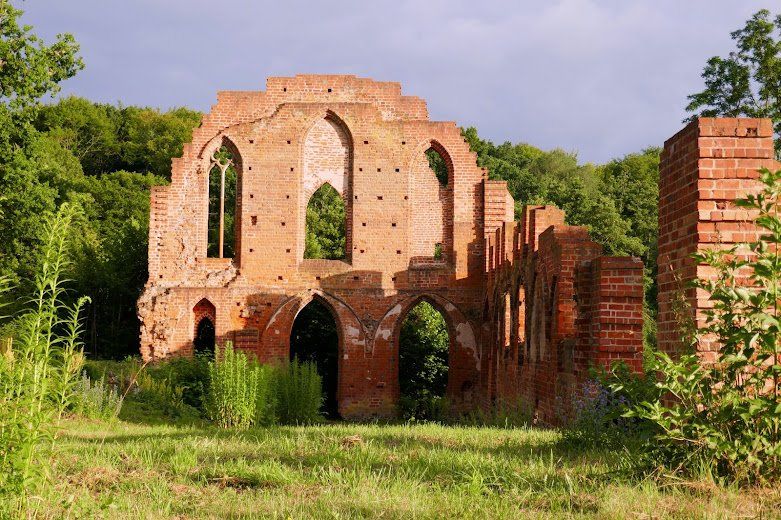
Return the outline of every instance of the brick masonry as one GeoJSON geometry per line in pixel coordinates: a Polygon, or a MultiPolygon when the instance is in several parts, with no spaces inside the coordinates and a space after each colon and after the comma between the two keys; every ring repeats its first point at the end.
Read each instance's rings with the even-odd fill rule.
{"type": "Polygon", "coordinates": [[[590,365],[621,359],[639,367],[642,345],[642,267],[637,259],[604,257],[583,228],[564,225],[562,212],[552,207],[527,207],[520,223],[513,222],[514,202],[503,182],[489,180],[454,122],[429,122],[425,101],[401,94],[401,85],[348,76],[302,75],[268,79],[265,92],[222,92],[180,157],[173,160],[171,185],[152,190],[149,238],[149,279],[137,306],[141,325],[141,353],[146,360],[191,354],[197,323],[206,317],[214,321],[218,342],[227,341],[267,362],[289,357],[290,333],[297,313],[315,297],[333,312],[339,331],[340,355],[337,398],[343,418],[393,417],[398,399],[398,341],[401,324],[409,310],[424,299],[443,313],[450,335],[448,397],[456,409],[468,410],[503,399],[522,400],[545,422],[558,422],[590,365]],[[238,233],[236,258],[207,258],[208,172],[212,151],[224,144],[232,150],[239,175],[236,227],[238,233]],[[326,181],[344,197],[347,216],[347,252],[345,260],[304,260],[305,211],[310,195],[326,181]],[[440,184],[429,167],[424,152],[432,147],[444,158],[450,174],[446,185],[440,184]],[[442,245],[442,257],[433,255],[437,243],[442,245]]]}
{"type": "MultiPolygon", "coordinates": [[[[681,341],[686,323],[702,325],[705,319],[704,312],[709,306],[708,294],[687,286],[696,277],[706,279],[714,275],[708,266],[698,265],[691,255],[701,249],[730,247],[736,243],[754,239],[757,235],[750,212],[734,205],[734,199],[758,190],[758,168],[778,169],[779,165],[774,159],[772,123],[769,119],[701,118],[692,122],[665,142],[660,165],[660,178],[658,280],[659,291],[658,340],[660,349],[670,353],[679,353],[684,346],[681,341]]],[[[712,361],[718,345],[701,340],[697,346],[704,361],[712,361]]]]}

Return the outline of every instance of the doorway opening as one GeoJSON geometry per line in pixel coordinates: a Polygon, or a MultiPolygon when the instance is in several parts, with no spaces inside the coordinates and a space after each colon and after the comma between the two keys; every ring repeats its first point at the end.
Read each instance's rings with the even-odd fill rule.
{"type": "Polygon", "coordinates": [[[338,401],[339,339],[337,323],[334,315],[329,306],[316,297],[304,307],[295,318],[290,338],[290,360],[296,359],[301,362],[314,362],[323,384],[324,399],[322,411],[327,418],[334,419],[339,419],[338,401]]]}

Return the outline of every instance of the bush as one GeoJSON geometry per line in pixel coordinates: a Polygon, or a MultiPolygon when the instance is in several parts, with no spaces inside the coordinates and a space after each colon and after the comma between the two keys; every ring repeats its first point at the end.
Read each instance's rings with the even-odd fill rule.
{"type": "Polygon", "coordinates": [[[276,377],[277,415],[281,422],[287,424],[311,424],[321,420],[320,410],[323,402],[322,380],[316,369],[316,365],[311,362],[300,362],[295,357],[292,361],[278,368],[276,377]]]}
{"type": "Polygon", "coordinates": [[[105,379],[91,380],[85,370],[75,386],[73,398],[70,408],[73,413],[87,418],[108,420],[115,419],[119,414],[122,404],[123,399],[117,390],[117,386],[106,384],[105,379]]]}
{"type": "Polygon", "coordinates": [[[148,366],[148,370],[154,379],[166,379],[172,385],[181,389],[181,398],[184,403],[195,408],[203,410],[205,406],[205,400],[208,392],[209,378],[209,362],[213,359],[209,355],[197,354],[192,357],[177,357],[148,366]]]}
{"type": "MultiPolygon", "coordinates": [[[[758,241],[739,245],[726,250],[706,251],[694,256],[699,263],[711,266],[716,274],[715,280],[698,280],[694,286],[709,293],[712,306],[706,313],[706,325],[695,335],[695,341],[712,347],[714,342],[720,346],[712,362],[703,362],[694,348],[676,360],[661,351],[654,354],[650,373],[657,374],[656,384],[657,398],[639,399],[626,415],[647,422],[651,433],[651,441],[642,443],[644,469],[682,475],[696,475],[706,468],[717,478],[739,483],[750,483],[778,480],[781,476],[781,365],[779,361],[781,258],[777,249],[781,243],[781,219],[777,213],[781,201],[781,170],[774,172],[764,169],[759,172],[763,187],[761,193],[737,200],[736,205],[756,213],[755,224],[762,234],[758,241]]],[[[622,384],[615,384],[615,390],[623,390],[622,384]]]]}
{"type": "Polygon", "coordinates": [[[625,415],[630,406],[639,402],[657,400],[660,396],[651,378],[639,377],[630,371],[626,364],[616,364],[611,371],[599,370],[592,371],[592,378],[586,381],[570,403],[571,416],[560,418],[566,426],[563,431],[564,442],[573,447],[581,448],[586,447],[615,448],[632,444],[637,438],[646,435],[647,422],[625,415]]]}
{"type": "Polygon", "coordinates": [[[141,367],[135,379],[136,387],[131,390],[130,394],[133,400],[145,403],[154,407],[160,414],[173,418],[177,418],[187,415],[190,408],[183,400],[184,389],[174,383],[166,377],[162,377],[141,367]]]}

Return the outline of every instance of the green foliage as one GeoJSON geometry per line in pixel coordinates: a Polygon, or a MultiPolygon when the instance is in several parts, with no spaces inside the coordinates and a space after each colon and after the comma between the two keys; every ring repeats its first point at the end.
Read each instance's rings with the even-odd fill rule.
{"type": "Polygon", "coordinates": [[[2,1],[0,5],[0,74],[0,157],[7,158],[14,147],[23,145],[31,130],[30,123],[35,115],[40,99],[48,94],[52,95],[59,91],[59,83],[72,76],[84,66],[78,55],[78,46],[72,36],[68,34],[57,35],[56,43],[46,46],[40,38],[31,33],[32,27],[18,24],[22,11],[13,7],[10,1],[2,1]]]}
{"type": "Polygon", "coordinates": [[[695,256],[698,262],[712,267],[717,276],[711,280],[698,280],[695,285],[710,294],[711,307],[706,311],[707,323],[696,335],[702,351],[717,344],[721,347],[711,354],[716,358],[705,362],[697,353],[685,353],[676,360],[661,351],[655,354],[651,372],[658,375],[655,398],[639,400],[626,415],[648,422],[652,428],[652,440],[643,444],[645,460],[653,468],[690,477],[706,466],[717,477],[740,483],[777,481],[781,476],[781,366],[779,359],[781,260],[778,250],[781,240],[781,219],[778,210],[781,199],[781,171],[773,172],[763,168],[760,178],[763,184],[761,193],[737,200],[736,205],[755,213],[754,222],[761,232],[760,240],[726,249],[703,251],[695,256]]]}
{"type": "Polygon", "coordinates": [[[189,408],[184,401],[184,388],[174,383],[170,378],[157,374],[153,374],[142,366],[136,374],[132,400],[142,402],[157,409],[161,415],[172,418],[179,418],[188,414],[189,408]]]}
{"type": "Polygon", "coordinates": [[[295,358],[293,360],[279,368],[276,379],[277,415],[280,421],[285,424],[311,424],[321,421],[320,409],[323,402],[322,380],[317,371],[315,363],[311,362],[301,362],[295,358]]]}
{"type": "Polygon", "coordinates": [[[81,163],[84,173],[90,176],[97,176],[115,171],[126,170],[153,174],[164,179],[170,179],[171,158],[181,156],[184,143],[191,139],[193,129],[199,125],[201,113],[184,108],[178,108],[165,112],[150,107],[127,107],[95,103],[79,97],[69,96],[52,105],[42,107],[34,125],[71,153],[81,163]]]}
{"type": "Polygon", "coordinates": [[[241,428],[247,428],[253,423],[257,404],[257,390],[259,382],[259,373],[245,354],[234,350],[230,342],[225,345],[218,360],[209,363],[210,384],[206,410],[209,418],[224,428],[234,427],[241,428]]]}
{"type": "Polygon", "coordinates": [[[123,123],[120,129],[120,137],[123,142],[121,156],[123,162],[122,169],[140,172],[149,172],[170,180],[171,158],[182,156],[183,144],[191,140],[193,129],[200,125],[201,113],[185,108],[176,108],[164,113],[152,108],[138,107],[128,107],[123,109],[123,123]]]}
{"type": "MultiPolygon", "coordinates": [[[[79,337],[81,330],[79,315],[88,298],[80,298],[73,304],[66,303],[63,274],[68,264],[68,230],[76,214],[72,207],[63,205],[57,213],[47,215],[44,224],[43,246],[40,256],[39,269],[33,283],[34,291],[14,323],[10,347],[0,359],[0,505],[24,508],[29,493],[44,480],[43,463],[56,422],[71,404],[74,390],[83,359],[79,337]]],[[[0,289],[7,290],[9,286],[6,279],[0,279],[0,289]]]]}
{"type": "Polygon", "coordinates": [[[304,258],[341,259],[345,258],[345,205],[341,196],[330,184],[326,183],[316,190],[312,196],[307,206],[306,217],[306,229],[304,258]]]}
{"type": "Polygon", "coordinates": [[[776,153],[781,152],[781,90],[781,14],[773,18],[768,10],[762,9],[747,20],[743,28],[730,33],[738,48],[725,58],[714,56],[708,60],[702,74],[705,84],[704,90],[688,96],[690,103],[686,106],[687,111],[694,113],[692,119],[697,116],[716,117],[765,117],[774,120],[776,153]]]}
{"type": "Polygon", "coordinates": [[[591,378],[579,387],[568,406],[561,409],[569,411],[569,415],[560,417],[563,426],[563,441],[574,449],[593,448],[606,448],[617,449],[635,444],[637,439],[647,439],[650,425],[645,421],[632,417],[625,417],[627,409],[639,402],[655,401],[662,398],[652,377],[638,377],[625,363],[618,363],[609,369],[591,369],[591,378]]]}
{"type": "Polygon", "coordinates": [[[104,378],[92,381],[85,371],[74,387],[73,395],[69,410],[73,413],[80,416],[93,419],[111,420],[116,418],[120,412],[123,399],[115,386],[107,384],[104,378]]]}
{"type": "Polygon", "coordinates": [[[209,367],[212,356],[196,355],[192,357],[175,357],[169,360],[163,361],[147,367],[147,371],[156,379],[165,379],[172,385],[182,390],[182,400],[184,404],[200,410],[204,409],[208,392],[210,376],[209,367]]]}
{"type": "Polygon", "coordinates": [[[401,395],[400,405],[402,417],[408,418],[442,420],[448,407],[444,398],[448,380],[448,367],[449,337],[447,325],[441,313],[427,302],[423,301],[410,310],[402,324],[399,341],[399,380],[401,395]]]}
{"type": "Polygon", "coordinates": [[[442,186],[447,186],[449,179],[449,172],[448,167],[443,157],[434,148],[430,148],[425,153],[430,167],[433,172],[442,186]]]}

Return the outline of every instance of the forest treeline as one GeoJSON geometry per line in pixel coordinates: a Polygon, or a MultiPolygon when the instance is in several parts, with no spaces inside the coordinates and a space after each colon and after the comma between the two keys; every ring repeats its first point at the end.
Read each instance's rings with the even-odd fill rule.
{"type": "MultiPolygon", "coordinates": [[[[170,158],[179,156],[202,114],[182,107],[164,112],[153,108],[95,103],[79,97],[66,97],[53,104],[41,106],[31,120],[29,131],[0,176],[0,274],[10,274],[23,292],[35,259],[44,215],[66,200],[84,209],[82,215],[72,228],[75,261],[71,274],[74,292],[92,298],[87,317],[87,352],[102,357],[118,357],[137,352],[139,326],[134,307],[146,278],[149,188],[170,181],[170,158]]],[[[463,130],[481,165],[488,168],[492,178],[506,180],[519,210],[526,204],[554,204],[566,211],[568,223],[587,226],[608,253],[641,256],[648,270],[648,302],[651,313],[654,305],[652,276],[655,264],[659,148],[649,148],[602,165],[580,164],[575,153],[560,150],[544,151],[528,144],[495,144],[480,138],[475,128],[463,130]]],[[[338,218],[340,211],[326,208],[317,216],[323,229],[337,230],[344,227],[327,222],[330,214],[338,218]]],[[[334,240],[324,232],[323,241],[334,240]]]]}

